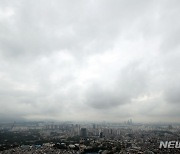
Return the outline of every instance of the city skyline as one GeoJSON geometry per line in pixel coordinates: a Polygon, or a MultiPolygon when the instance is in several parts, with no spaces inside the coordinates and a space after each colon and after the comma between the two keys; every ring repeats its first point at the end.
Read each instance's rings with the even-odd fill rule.
{"type": "Polygon", "coordinates": [[[168,0],[151,1],[116,0],[112,1],[108,0],[71,1],[55,0],[54,1],[46,0],[31,1],[25,0],[0,0],[0,121],[32,120],[83,121],[107,121],[120,122],[132,119],[136,122],[180,122],[180,82],[179,84],[180,73],[179,69],[180,63],[180,43],[179,45],[180,23],[179,19],[180,13],[180,2],[177,0],[168,1],[168,0]]]}

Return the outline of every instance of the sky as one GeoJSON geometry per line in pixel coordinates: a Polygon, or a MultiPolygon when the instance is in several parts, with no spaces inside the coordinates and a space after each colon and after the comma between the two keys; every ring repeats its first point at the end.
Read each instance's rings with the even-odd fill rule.
{"type": "Polygon", "coordinates": [[[5,0],[0,0],[0,121],[23,119],[24,120],[93,121],[106,121],[119,122],[131,119],[136,122],[180,122],[180,19],[180,0],[83,0],[5,0]]]}

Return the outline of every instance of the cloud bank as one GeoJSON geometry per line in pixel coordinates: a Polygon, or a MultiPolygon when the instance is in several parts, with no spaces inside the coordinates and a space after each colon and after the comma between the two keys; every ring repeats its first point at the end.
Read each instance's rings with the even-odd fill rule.
{"type": "Polygon", "coordinates": [[[179,69],[180,63],[180,2],[176,0],[169,1],[165,0],[156,1],[144,0],[135,1],[131,0],[98,0],[100,1],[91,0],[87,1],[43,0],[30,1],[26,0],[0,0],[0,115],[1,119],[52,120],[74,120],[123,121],[131,118],[135,121],[164,121],[179,122],[180,110],[180,73],[179,69]]]}

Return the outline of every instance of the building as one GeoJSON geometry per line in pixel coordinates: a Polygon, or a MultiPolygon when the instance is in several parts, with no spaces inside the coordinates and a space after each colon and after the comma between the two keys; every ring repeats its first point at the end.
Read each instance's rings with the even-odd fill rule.
{"type": "Polygon", "coordinates": [[[87,138],[87,129],[85,128],[81,128],[80,132],[80,136],[85,138],[86,136],[87,138]]]}

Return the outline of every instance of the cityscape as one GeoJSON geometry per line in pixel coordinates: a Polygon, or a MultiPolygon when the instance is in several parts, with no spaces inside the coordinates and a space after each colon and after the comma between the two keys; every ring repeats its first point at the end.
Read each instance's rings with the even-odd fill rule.
{"type": "Polygon", "coordinates": [[[180,154],[180,0],[0,0],[0,154],[180,154]]]}
{"type": "Polygon", "coordinates": [[[117,123],[101,122],[97,123],[89,122],[81,122],[77,123],[73,122],[24,122],[2,123],[0,125],[0,153],[3,154],[24,154],[22,153],[31,154],[84,154],[161,154],[180,153],[180,146],[176,148],[168,148],[160,147],[160,141],[176,141],[180,140],[180,124],[155,124],[151,123],[147,124],[139,123],[135,123],[130,119],[122,123],[117,123]]]}

